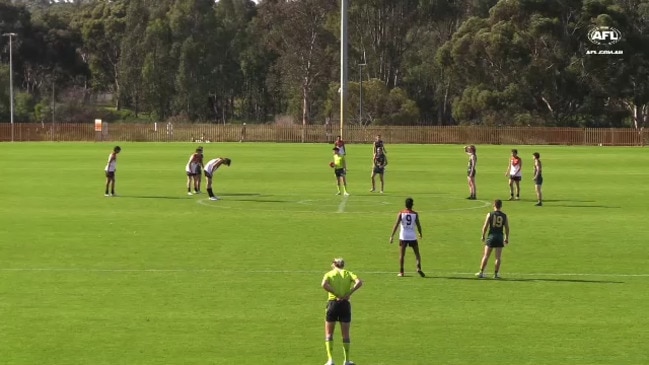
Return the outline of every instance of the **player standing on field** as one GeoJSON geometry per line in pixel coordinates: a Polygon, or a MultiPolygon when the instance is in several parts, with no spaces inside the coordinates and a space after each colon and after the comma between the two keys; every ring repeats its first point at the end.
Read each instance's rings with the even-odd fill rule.
{"type": "Polygon", "coordinates": [[[202,169],[203,168],[202,161],[202,147],[198,147],[195,151],[190,157],[186,165],[185,169],[187,176],[187,194],[192,196],[192,185],[194,189],[194,194],[200,194],[200,181],[202,169]]]}
{"type": "Polygon", "coordinates": [[[198,150],[200,150],[198,153],[198,164],[194,177],[194,183],[195,181],[197,191],[195,191],[195,194],[200,194],[201,192],[202,171],[204,167],[204,160],[203,147],[199,145],[198,150]]]}
{"type": "Polygon", "coordinates": [[[534,176],[533,180],[535,184],[535,190],[537,198],[537,204],[534,206],[542,206],[542,186],[543,182],[542,169],[542,164],[540,158],[540,154],[537,152],[533,153],[534,161],[534,176]]]}
{"type": "Polygon", "coordinates": [[[507,171],[504,175],[509,177],[510,196],[509,200],[520,200],[520,182],[522,178],[522,159],[518,155],[517,149],[511,149],[511,155],[507,171]],[[514,198],[514,183],[516,186],[516,194],[514,198]]]}
{"type": "Polygon", "coordinates": [[[383,194],[384,190],[384,176],[385,168],[388,163],[387,157],[384,153],[382,147],[377,147],[373,160],[373,164],[371,177],[371,181],[372,187],[370,192],[375,192],[375,177],[377,174],[380,176],[380,180],[381,186],[380,193],[383,194]]]}
{"type": "Polygon", "coordinates": [[[346,171],[347,167],[345,157],[341,155],[338,147],[335,147],[332,149],[334,154],[333,156],[334,160],[332,164],[336,178],[337,184],[337,195],[341,195],[341,184],[342,186],[342,190],[345,196],[351,195],[347,192],[346,171]]]}
{"type": "Polygon", "coordinates": [[[343,341],[344,359],[344,365],[355,365],[349,360],[350,344],[351,309],[350,296],[364,284],[353,272],[344,269],[345,263],[342,258],[335,258],[332,263],[332,270],[325,274],[321,285],[324,290],[328,292],[328,300],[326,308],[325,329],[325,344],[328,360],[325,365],[334,365],[332,353],[333,338],[336,322],[340,322],[343,341]]]}
{"type": "Polygon", "coordinates": [[[473,144],[469,146],[465,146],[464,150],[469,156],[468,164],[467,169],[467,178],[470,192],[470,196],[466,199],[474,200],[477,199],[476,194],[476,185],[475,180],[477,161],[477,157],[476,148],[473,144]]]}
{"type": "Polygon", "coordinates": [[[116,196],[115,191],[115,179],[117,160],[117,154],[121,153],[121,149],[119,146],[115,146],[112,153],[109,155],[106,167],[105,168],[106,183],[105,186],[105,197],[112,196],[116,196]],[[110,196],[109,193],[109,187],[110,189],[110,196]]]}
{"type": "Polygon", "coordinates": [[[409,246],[413,249],[416,259],[416,264],[417,272],[421,277],[425,277],[424,273],[421,269],[421,256],[419,250],[417,236],[415,229],[417,229],[419,238],[422,238],[422,231],[418,213],[412,210],[414,203],[413,198],[407,198],[405,201],[405,209],[399,212],[389,242],[391,243],[398,227],[401,226],[400,234],[399,238],[400,252],[399,262],[400,268],[398,276],[403,278],[404,274],[404,261],[406,248],[409,246]]]}
{"type": "Polygon", "coordinates": [[[377,135],[373,144],[373,155],[376,155],[378,149],[381,148],[383,153],[383,154],[387,154],[387,152],[384,146],[384,142],[381,140],[381,136],[379,135],[377,135]]]}
{"type": "Polygon", "coordinates": [[[342,139],[340,135],[338,136],[337,136],[335,141],[334,144],[337,149],[338,147],[339,153],[341,156],[345,156],[346,154],[345,143],[342,139]]]}
{"type": "Polygon", "coordinates": [[[212,183],[213,177],[219,167],[222,165],[231,166],[231,159],[219,157],[211,160],[205,165],[204,170],[205,175],[207,179],[207,191],[209,195],[209,200],[217,201],[219,198],[214,195],[212,188],[212,183]]]}
{"type": "Polygon", "coordinates": [[[507,215],[501,211],[502,205],[502,200],[495,200],[493,206],[494,211],[488,213],[482,229],[482,233],[481,240],[485,243],[483,256],[481,261],[480,270],[475,276],[479,278],[484,278],[484,271],[488,262],[492,250],[495,250],[495,261],[494,278],[500,278],[499,272],[501,263],[502,248],[508,244],[509,232],[509,225],[507,215]],[[488,234],[485,240],[486,233],[488,228],[488,234]]]}

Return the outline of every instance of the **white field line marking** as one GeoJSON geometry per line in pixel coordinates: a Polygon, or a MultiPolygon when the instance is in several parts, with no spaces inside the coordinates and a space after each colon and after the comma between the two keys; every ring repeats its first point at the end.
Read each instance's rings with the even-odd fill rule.
{"type": "Polygon", "coordinates": [[[337,213],[344,213],[348,197],[348,195],[344,195],[341,202],[340,203],[338,207],[337,213]]]}
{"type": "MultiPolygon", "coordinates": [[[[299,213],[322,214],[330,214],[330,211],[302,210],[268,209],[243,206],[239,206],[223,205],[223,200],[219,200],[217,203],[209,201],[208,199],[200,199],[195,201],[198,204],[212,208],[223,209],[236,209],[252,211],[271,212],[284,212],[299,213]]],[[[476,202],[480,202],[484,204],[470,207],[441,209],[418,210],[419,213],[441,212],[454,211],[461,211],[478,209],[482,209],[491,205],[491,202],[482,200],[476,200],[476,202]]],[[[295,204],[304,207],[312,206],[312,203],[321,201],[330,202],[326,199],[321,199],[317,200],[300,200],[295,202],[295,204]]],[[[372,203],[366,200],[361,202],[361,205],[366,207],[377,206],[386,206],[392,204],[389,202],[379,202],[374,205],[364,203],[372,203]]],[[[347,214],[367,214],[366,210],[358,212],[344,212],[347,214]]],[[[389,212],[375,212],[371,214],[393,214],[393,212],[389,212]]],[[[446,197],[442,197],[445,198],[455,200],[465,200],[460,198],[446,197]]],[[[333,205],[321,204],[320,207],[333,206],[333,205]]],[[[252,199],[250,202],[254,202],[252,199]]]]}
{"type": "MultiPolygon", "coordinates": [[[[98,273],[226,273],[241,274],[239,273],[256,274],[321,274],[323,270],[243,270],[203,269],[98,269],[76,268],[0,268],[0,272],[75,272],[98,273]]],[[[526,277],[641,277],[639,278],[649,277],[649,273],[641,274],[597,273],[507,273],[507,277],[511,278],[523,276],[526,277]]],[[[433,277],[447,275],[460,275],[473,276],[474,272],[430,272],[429,276],[433,277]]],[[[355,271],[363,274],[376,275],[394,275],[395,271],[355,271]]]]}

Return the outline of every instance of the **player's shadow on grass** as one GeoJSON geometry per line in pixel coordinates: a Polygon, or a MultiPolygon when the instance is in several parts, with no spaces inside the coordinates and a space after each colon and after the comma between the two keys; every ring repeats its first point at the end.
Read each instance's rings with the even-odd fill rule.
{"type": "Polygon", "coordinates": [[[191,197],[183,196],[119,196],[119,198],[125,198],[144,199],[191,199],[191,197]]]}
{"type": "Polygon", "coordinates": [[[265,195],[257,193],[228,193],[224,194],[220,194],[218,195],[225,198],[229,201],[253,202],[262,203],[289,203],[294,202],[290,200],[268,199],[264,197],[273,197],[270,195],[265,195]],[[232,196],[234,198],[228,198],[232,196]]]}
{"type": "Polygon", "coordinates": [[[227,199],[227,201],[233,201],[246,202],[265,203],[295,203],[292,201],[283,200],[263,199],[227,199]]]}
{"type": "Polygon", "coordinates": [[[398,279],[407,278],[414,278],[418,280],[423,279],[434,279],[439,278],[441,277],[429,276],[428,275],[424,277],[420,277],[420,276],[416,274],[408,275],[410,274],[405,274],[405,275],[401,277],[397,277],[398,279]]]}
{"type": "Polygon", "coordinates": [[[229,193],[225,194],[218,194],[221,196],[262,196],[262,194],[258,193],[229,193]]]}
{"type": "Polygon", "coordinates": [[[461,277],[458,276],[454,277],[437,277],[439,278],[453,280],[462,280],[485,281],[492,281],[515,282],[554,282],[577,283],[582,283],[605,284],[625,284],[621,281],[601,280],[577,279],[565,279],[561,278],[557,279],[549,278],[502,278],[498,279],[488,278],[479,279],[475,277],[461,277]]]}
{"type": "Polygon", "coordinates": [[[582,208],[603,208],[620,209],[620,206],[612,206],[593,204],[579,204],[582,203],[596,203],[596,201],[590,200],[544,200],[543,203],[567,203],[565,204],[556,204],[544,205],[550,207],[559,207],[582,208]]]}
{"type": "Polygon", "coordinates": [[[601,280],[577,279],[563,279],[541,278],[502,278],[497,280],[507,281],[530,282],[535,282],[539,281],[544,282],[557,282],[580,283],[590,283],[611,284],[625,284],[621,281],[601,280]]]}
{"type": "MultiPolygon", "coordinates": [[[[589,200],[548,200],[544,199],[543,202],[557,202],[576,203],[594,203],[597,201],[589,200]]],[[[531,199],[530,201],[532,201],[531,199]]]]}
{"type": "Polygon", "coordinates": [[[616,206],[596,205],[580,205],[572,204],[574,205],[568,204],[553,204],[552,206],[562,207],[577,208],[597,208],[616,209],[620,209],[621,207],[620,206],[616,206]]]}

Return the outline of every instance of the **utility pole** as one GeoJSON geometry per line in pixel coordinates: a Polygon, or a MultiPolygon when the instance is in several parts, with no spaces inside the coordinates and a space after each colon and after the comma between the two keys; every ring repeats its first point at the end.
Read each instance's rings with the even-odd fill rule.
{"type": "Polygon", "coordinates": [[[364,58],[363,63],[358,64],[359,68],[359,121],[362,126],[363,124],[363,74],[362,76],[364,66],[368,66],[364,58]]]}

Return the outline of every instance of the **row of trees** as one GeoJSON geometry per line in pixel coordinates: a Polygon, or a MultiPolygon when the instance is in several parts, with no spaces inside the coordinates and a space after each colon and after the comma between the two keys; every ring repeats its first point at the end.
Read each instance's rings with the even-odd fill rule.
{"type": "MultiPolygon", "coordinates": [[[[109,95],[120,118],[137,117],[222,122],[248,121],[267,122],[284,115],[303,123],[320,123],[338,116],[340,0],[134,0],[54,2],[43,0],[0,0],[0,33],[15,32],[13,52],[17,120],[91,119],[109,111],[92,106],[98,97],[109,95]]],[[[461,124],[643,127],[649,116],[649,0],[350,0],[350,122],[369,124],[461,124]],[[624,38],[612,47],[624,54],[594,55],[586,51],[607,49],[589,42],[587,32],[594,24],[619,28],[624,38]],[[361,78],[363,115],[359,111],[361,78]]],[[[0,39],[0,119],[8,120],[9,38],[0,39]]]]}

